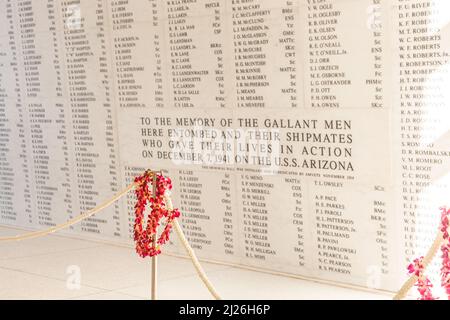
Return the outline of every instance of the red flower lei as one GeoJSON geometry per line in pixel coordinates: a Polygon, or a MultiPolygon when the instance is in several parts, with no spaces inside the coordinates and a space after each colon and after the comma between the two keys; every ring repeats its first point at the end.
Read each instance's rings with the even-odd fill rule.
{"type": "Polygon", "coordinates": [[[170,178],[167,178],[148,169],[143,175],[135,178],[136,185],[135,192],[137,200],[135,208],[134,238],[138,255],[144,258],[150,256],[155,256],[161,253],[160,246],[164,244],[168,241],[174,219],[180,216],[178,209],[168,210],[165,203],[164,198],[167,191],[172,189],[172,184],[170,178]],[[162,218],[166,218],[166,225],[159,238],[155,241],[157,237],[157,229],[161,222],[162,218]],[[148,203],[150,203],[151,211],[148,216],[148,219],[146,227],[143,226],[145,209],[148,203]],[[155,178],[155,195],[151,189],[150,191],[149,184],[153,190],[152,182],[155,178]]]}

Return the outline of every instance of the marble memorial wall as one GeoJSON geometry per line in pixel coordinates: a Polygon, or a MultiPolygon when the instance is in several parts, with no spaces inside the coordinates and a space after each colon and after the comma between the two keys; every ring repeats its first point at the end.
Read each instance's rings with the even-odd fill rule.
{"type": "MultiPolygon", "coordinates": [[[[58,224],[98,205],[130,183],[134,177],[147,168],[163,170],[174,182],[173,201],[182,210],[181,224],[193,248],[201,258],[376,289],[396,290],[405,277],[405,262],[422,253],[433,239],[438,221],[438,208],[445,203],[450,183],[449,91],[450,5],[447,0],[163,0],[0,0],[0,223],[40,230],[58,224]]],[[[134,194],[129,194],[126,199],[67,231],[80,237],[99,238],[132,244],[134,194]]],[[[184,251],[175,237],[165,250],[183,255],[184,251]]]]}

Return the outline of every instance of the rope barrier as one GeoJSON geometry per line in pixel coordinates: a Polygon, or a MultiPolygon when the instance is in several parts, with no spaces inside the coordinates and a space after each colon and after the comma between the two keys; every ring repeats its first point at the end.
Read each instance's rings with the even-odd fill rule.
{"type": "MultiPolygon", "coordinates": [[[[31,232],[19,235],[8,237],[0,237],[0,242],[5,242],[20,241],[42,237],[43,237],[70,227],[86,219],[107,208],[120,199],[133,189],[137,185],[133,183],[128,186],[128,187],[100,205],[62,224],[60,224],[44,230],[31,232]]],[[[221,299],[219,295],[209,280],[193,250],[189,244],[177,220],[173,220],[175,230],[193,263],[198,275],[216,301],[221,299]]],[[[166,196],[165,198],[169,209],[173,211],[173,205],[170,197],[166,196]]]]}

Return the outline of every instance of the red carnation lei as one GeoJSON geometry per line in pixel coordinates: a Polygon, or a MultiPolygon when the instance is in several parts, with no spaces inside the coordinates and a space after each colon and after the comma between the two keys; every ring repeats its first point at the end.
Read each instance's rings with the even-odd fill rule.
{"type": "Polygon", "coordinates": [[[162,176],[162,174],[147,170],[143,175],[135,178],[136,184],[135,193],[137,200],[135,208],[134,238],[138,255],[144,258],[150,256],[155,256],[161,253],[161,245],[165,244],[169,239],[173,221],[181,215],[178,209],[169,210],[166,208],[165,197],[166,192],[172,189],[172,183],[170,178],[162,176]],[[157,236],[157,230],[161,223],[164,217],[166,221],[165,227],[156,242],[154,241],[157,236]],[[144,214],[147,204],[150,204],[150,213],[148,214],[146,227],[144,229],[144,214]],[[152,182],[155,177],[155,195],[152,194],[153,188],[152,182]]]}

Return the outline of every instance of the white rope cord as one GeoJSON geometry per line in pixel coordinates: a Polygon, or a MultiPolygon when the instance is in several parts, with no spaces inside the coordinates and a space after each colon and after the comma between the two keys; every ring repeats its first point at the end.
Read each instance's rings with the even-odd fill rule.
{"type": "MultiPolygon", "coordinates": [[[[431,247],[424,258],[422,262],[423,266],[423,272],[425,272],[427,267],[432,261],[437,253],[443,242],[444,241],[443,234],[440,230],[437,236],[434,241],[431,247]]],[[[393,300],[400,300],[404,298],[420,277],[413,275],[408,279],[394,297],[393,300]]]]}
{"type": "MultiPolygon", "coordinates": [[[[175,230],[187,252],[200,278],[203,282],[213,297],[217,300],[221,300],[221,298],[217,291],[212,284],[208,278],[193,250],[189,244],[183,232],[181,227],[176,219],[175,219],[173,223],[175,230]]],[[[167,206],[169,210],[173,210],[172,202],[169,196],[166,196],[165,198],[167,206]]]]}
{"type": "Polygon", "coordinates": [[[0,237],[0,242],[21,241],[23,240],[36,238],[45,236],[61,230],[65,229],[82,221],[92,216],[108,207],[121,198],[126,195],[129,191],[133,189],[136,183],[132,183],[125,189],[100,205],[64,223],[52,227],[44,230],[36,231],[14,236],[8,237],[0,237]]]}

